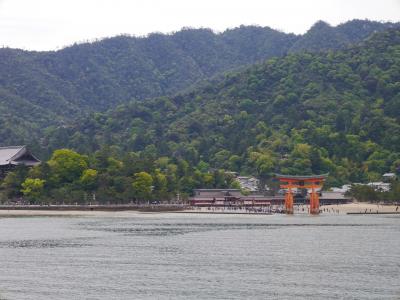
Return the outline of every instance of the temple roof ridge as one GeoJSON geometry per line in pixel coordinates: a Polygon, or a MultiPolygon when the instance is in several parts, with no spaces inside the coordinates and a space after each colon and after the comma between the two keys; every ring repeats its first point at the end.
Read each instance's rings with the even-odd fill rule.
{"type": "Polygon", "coordinates": [[[0,165],[5,165],[14,164],[16,165],[21,164],[22,161],[17,160],[25,155],[29,155],[30,159],[30,160],[23,163],[22,164],[34,165],[41,162],[40,161],[40,160],[35,157],[27,148],[25,144],[21,146],[10,146],[0,147],[0,165]]]}

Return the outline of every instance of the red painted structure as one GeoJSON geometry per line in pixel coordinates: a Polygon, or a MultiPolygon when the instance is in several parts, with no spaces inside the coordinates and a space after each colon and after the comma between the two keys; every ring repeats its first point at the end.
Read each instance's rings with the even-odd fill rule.
{"type": "Polygon", "coordinates": [[[318,190],[322,188],[323,183],[328,175],[328,174],[319,175],[303,176],[288,175],[276,174],[276,176],[280,182],[285,183],[279,186],[281,187],[279,188],[286,189],[285,200],[285,209],[287,214],[293,214],[293,189],[306,189],[311,190],[310,195],[310,214],[319,214],[319,197],[318,190]]]}

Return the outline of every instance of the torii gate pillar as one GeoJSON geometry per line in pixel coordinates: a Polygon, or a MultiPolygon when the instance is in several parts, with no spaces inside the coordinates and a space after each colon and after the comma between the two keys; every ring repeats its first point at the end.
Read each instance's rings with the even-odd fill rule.
{"type": "Polygon", "coordinates": [[[285,210],[287,214],[293,214],[293,189],[296,188],[308,189],[311,190],[310,197],[310,211],[309,209],[310,214],[319,214],[320,210],[319,207],[319,200],[318,189],[322,188],[323,183],[328,175],[329,174],[317,175],[305,176],[283,175],[277,174],[276,176],[280,182],[286,183],[279,186],[283,189],[286,189],[285,200],[285,210]]]}
{"type": "Polygon", "coordinates": [[[293,193],[291,189],[292,188],[288,188],[288,189],[285,195],[285,210],[287,214],[293,214],[294,210],[293,207],[294,201],[293,197],[293,193]]]}

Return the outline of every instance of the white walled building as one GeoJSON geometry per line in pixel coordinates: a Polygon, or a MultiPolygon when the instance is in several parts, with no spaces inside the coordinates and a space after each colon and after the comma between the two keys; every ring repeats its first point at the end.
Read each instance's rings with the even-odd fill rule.
{"type": "Polygon", "coordinates": [[[251,192],[255,192],[259,191],[259,181],[258,179],[254,177],[244,176],[237,176],[236,179],[239,182],[241,189],[250,191],[251,192]]]}
{"type": "Polygon", "coordinates": [[[389,192],[391,187],[390,188],[390,183],[380,182],[369,182],[371,183],[367,183],[367,185],[373,188],[374,188],[375,191],[385,192],[389,192]]]}

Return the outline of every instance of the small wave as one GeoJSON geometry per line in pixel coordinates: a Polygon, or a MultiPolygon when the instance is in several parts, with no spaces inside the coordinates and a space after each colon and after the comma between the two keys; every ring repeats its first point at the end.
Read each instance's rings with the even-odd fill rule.
{"type": "Polygon", "coordinates": [[[90,246],[90,244],[81,240],[77,239],[67,240],[59,240],[53,239],[55,240],[24,240],[8,241],[4,241],[0,242],[0,248],[39,248],[37,249],[44,248],[58,248],[81,247],[85,247],[90,246]]]}

